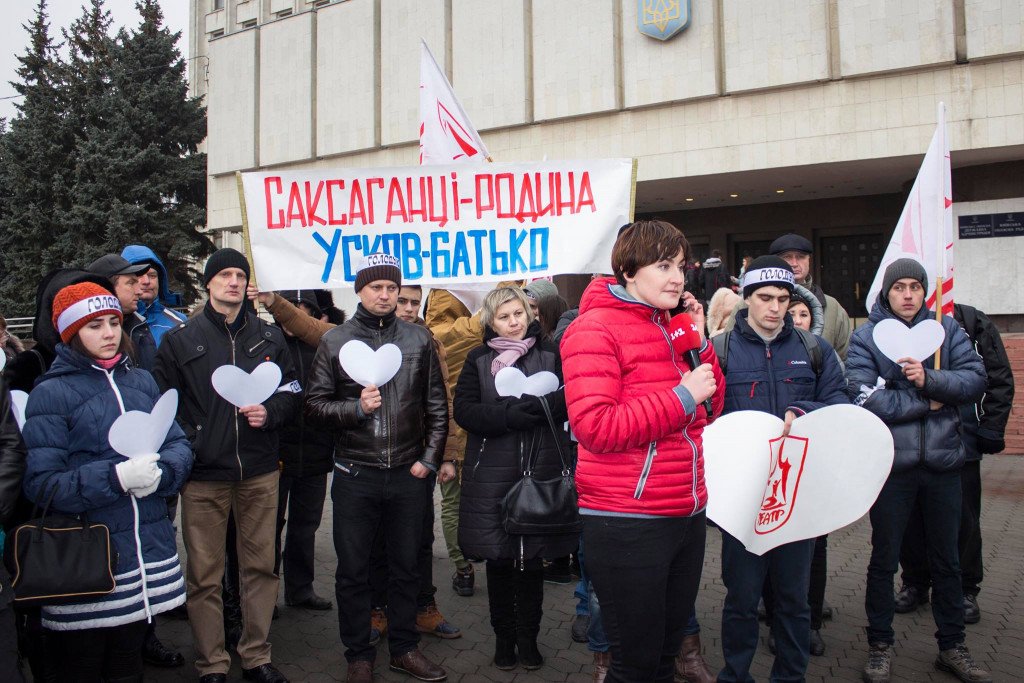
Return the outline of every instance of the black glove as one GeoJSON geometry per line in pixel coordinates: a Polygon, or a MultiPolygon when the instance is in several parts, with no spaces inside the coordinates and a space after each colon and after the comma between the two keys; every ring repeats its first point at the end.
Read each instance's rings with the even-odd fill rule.
{"type": "Polygon", "coordinates": [[[532,429],[542,423],[545,419],[542,409],[538,401],[535,408],[532,407],[530,402],[522,401],[524,402],[513,403],[508,406],[506,414],[506,420],[509,428],[515,430],[523,430],[532,429]]]}
{"type": "Polygon", "coordinates": [[[1005,441],[1001,438],[990,439],[979,435],[976,440],[979,452],[983,454],[996,454],[1002,452],[1005,448],[1005,441]]]}

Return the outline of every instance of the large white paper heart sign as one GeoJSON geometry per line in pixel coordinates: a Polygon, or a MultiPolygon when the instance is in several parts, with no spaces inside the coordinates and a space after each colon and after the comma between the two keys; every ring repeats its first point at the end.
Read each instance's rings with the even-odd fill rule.
{"type": "Polygon", "coordinates": [[[918,361],[923,361],[933,354],[943,343],[946,334],[942,325],[935,319],[926,319],[911,328],[899,321],[890,318],[879,322],[873,328],[872,337],[876,345],[885,356],[894,362],[904,358],[912,358],[918,361]]]}
{"type": "Polygon", "coordinates": [[[135,410],[124,413],[115,420],[108,433],[108,441],[115,451],[129,458],[158,453],[175,418],[178,404],[178,392],[174,389],[170,389],[160,397],[150,413],[135,410]]]}
{"type": "Polygon", "coordinates": [[[385,344],[375,351],[362,341],[356,340],[350,340],[339,350],[339,360],[342,367],[352,380],[363,386],[373,386],[380,387],[389,381],[396,375],[402,364],[402,353],[399,347],[393,344],[385,344]]]}
{"type": "Polygon", "coordinates": [[[213,387],[222,398],[239,408],[262,403],[274,394],[280,386],[282,374],[279,366],[272,362],[267,361],[260,364],[250,373],[232,365],[224,365],[215,370],[211,379],[213,387]]]}
{"type": "Polygon", "coordinates": [[[747,550],[758,555],[783,544],[820,536],[852,523],[865,514],[874,503],[890,473],[895,449],[890,431],[880,419],[868,411],[852,405],[835,405],[811,412],[794,420],[788,438],[782,439],[783,420],[759,411],[741,411],[723,416],[703,432],[703,441],[709,518],[743,543],[747,550]]]}
{"type": "Polygon", "coordinates": [[[558,390],[559,382],[557,375],[548,371],[541,371],[527,376],[517,368],[511,367],[504,367],[495,376],[495,387],[499,396],[512,396],[519,398],[525,394],[535,396],[543,396],[558,390]]]}
{"type": "Polygon", "coordinates": [[[19,390],[13,390],[10,392],[12,411],[16,421],[20,430],[23,429],[26,417],[26,408],[28,397],[26,392],[19,390]]]}

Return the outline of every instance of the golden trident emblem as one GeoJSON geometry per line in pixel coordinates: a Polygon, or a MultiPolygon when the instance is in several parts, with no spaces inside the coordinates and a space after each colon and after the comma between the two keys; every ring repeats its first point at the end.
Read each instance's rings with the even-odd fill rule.
{"type": "Polygon", "coordinates": [[[680,0],[643,0],[643,14],[642,21],[644,25],[649,25],[653,24],[663,34],[669,22],[679,19],[681,15],[680,0]]]}

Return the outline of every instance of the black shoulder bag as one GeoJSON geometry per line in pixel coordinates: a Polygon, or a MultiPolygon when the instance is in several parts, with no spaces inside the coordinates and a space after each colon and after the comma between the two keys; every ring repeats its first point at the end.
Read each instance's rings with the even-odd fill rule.
{"type": "Polygon", "coordinates": [[[524,469],[522,478],[509,490],[502,502],[502,518],[505,531],[511,535],[564,535],[581,533],[584,523],[579,514],[576,489],[573,475],[565,458],[557,428],[547,401],[544,397],[539,397],[553,435],[562,465],[560,477],[540,481],[532,475],[537,452],[532,449],[527,462],[523,464],[524,469]]]}
{"type": "Polygon", "coordinates": [[[103,524],[90,524],[84,512],[79,519],[59,515],[47,516],[57,489],[55,484],[47,500],[41,517],[37,518],[38,504],[33,507],[33,519],[17,527],[6,540],[6,562],[11,575],[16,605],[58,605],[85,602],[113,592],[116,586],[114,575],[117,559],[112,549],[109,528],[103,524]]]}

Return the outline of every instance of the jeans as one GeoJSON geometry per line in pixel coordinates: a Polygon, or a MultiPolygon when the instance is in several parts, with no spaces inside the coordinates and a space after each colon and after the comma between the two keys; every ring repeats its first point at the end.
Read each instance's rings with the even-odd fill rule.
{"type": "Polygon", "coordinates": [[[891,474],[870,511],[872,530],[872,551],[868,569],[865,604],[868,621],[867,634],[869,643],[894,643],[895,636],[892,624],[895,606],[893,579],[897,569],[903,537],[915,506],[920,508],[927,545],[928,563],[933,585],[932,610],[937,629],[936,636],[940,650],[949,649],[964,641],[963,599],[957,542],[961,515],[961,484],[959,471],[938,473],[916,468],[909,471],[891,474]]]}
{"type": "Polygon", "coordinates": [[[634,518],[584,515],[584,538],[588,566],[587,571],[600,602],[599,621],[603,624],[612,656],[612,662],[606,682],[672,681],[674,660],[680,649],[684,632],[699,585],[703,565],[706,531],[705,516],[702,512],[691,517],[634,518]]]}
{"type": "Polygon", "coordinates": [[[119,626],[67,631],[52,631],[55,648],[60,652],[60,680],[81,683],[116,683],[120,681],[141,681],[143,670],[141,651],[147,628],[147,621],[144,619],[119,626]]]}
{"type": "MultiPolygon", "coordinates": [[[[432,581],[434,509],[432,493],[436,475],[430,474],[426,479],[431,493],[426,498],[426,506],[423,524],[422,538],[418,556],[419,591],[416,600],[418,611],[435,604],[434,596],[437,590],[432,581]]],[[[375,537],[370,560],[371,605],[375,609],[384,608],[387,604],[387,590],[389,578],[385,536],[381,526],[375,537]]]]}
{"type": "Polygon", "coordinates": [[[580,571],[580,577],[574,590],[574,597],[576,600],[576,616],[589,616],[590,612],[589,606],[591,590],[589,584],[589,580],[587,576],[584,561],[585,560],[583,546],[583,542],[581,537],[576,556],[580,571]]]}
{"type": "Polygon", "coordinates": [[[386,542],[386,556],[388,565],[387,608],[389,649],[392,657],[401,656],[417,648],[420,638],[416,628],[416,599],[420,584],[418,565],[426,506],[429,495],[429,481],[414,477],[407,466],[384,469],[340,461],[335,467],[331,493],[333,504],[333,538],[338,561],[335,586],[341,640],[346,647],[345,656],[348,661],[374,661],[376,652],[369,644],[370,632],[371,589],[369,581],[371,549],[378,529],[382,528],[386,542]]]}
{"type": "Polygon", "coordinates": [[[722,682],[753,682],[749,669],[757,648],[759,637],[757,607],[767,575],[771,577],[774,590],[773,618],[771,629],[776,641],[776,654],[770,676],[770,681],[803,681],[809,659],[810,615],[808,588],[814,538],[781,545],[759,556],[748,551],[739,540],[722,530],[722,577],[727,590],[722,619],[722,646],[725,665],[718,678],[722,682]]]}
{"type": "Polygon", "coordinates": [[[327,474],[320,474],[305,477],[281,476],[279,486],[279,499],[277,520],[275,573],[283,568],[284,592],[286,603],[300,603],[313,597],[315,537],[322,518],[326,492],[327,474]],[[286,537],[282,545],[282,533],[287,523],[286,537]]]}
{"type": "MultiPolygon", "coordinates": [[[[980,460],[966,462],[961,472],[962,511],[958,539],[958,548],[962,575],[961,580],[964,595],[978,595],[983,577],[982,544],[980,521],[981,507],[981,489],[980,460]]],[[[915,506],[904,535],[900,556],[900,563],[903,569],[902,577],[904,584],[927,590],[932,582],[928,566],[927,547],[920,506],[915,506]]]]}
{"type": "MultiPolygon", "coordinates": [[[[815,539],[813,556],[811,561],[808,597],[811,613],[811,630],[821,630],[823,619],[824,599],[827,577],[827,534],[815,539]]],[[[773,597],[773,589],[770,577],[765,582],[763,593],[766,615],[766,622],[771,624],[773,597]]]]}

